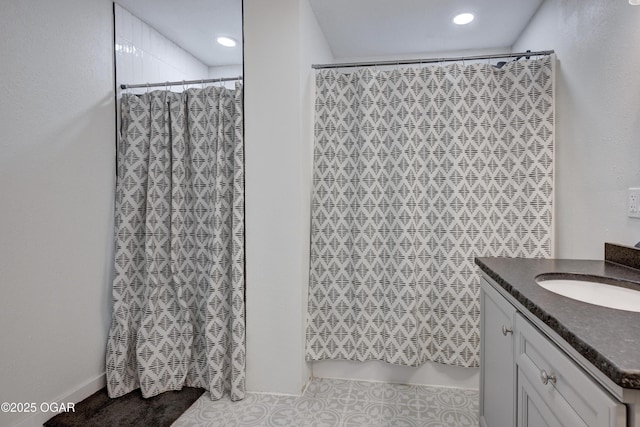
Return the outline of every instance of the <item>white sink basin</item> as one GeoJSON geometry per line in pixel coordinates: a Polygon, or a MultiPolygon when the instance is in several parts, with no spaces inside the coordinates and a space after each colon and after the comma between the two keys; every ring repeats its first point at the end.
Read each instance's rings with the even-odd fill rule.
{"type": "Polygon", "coordinates": [[[609,279],[603,278],[599,282],[597,277],[589,276],[587,280],[579,278],[557,278],[561,275],[542,275],[535,279],[540,286],[550,291],[563,296],[583,302],[605,307],[621,310],[636,312],[640,312],[640,291],[617,285],[609,279]]]}

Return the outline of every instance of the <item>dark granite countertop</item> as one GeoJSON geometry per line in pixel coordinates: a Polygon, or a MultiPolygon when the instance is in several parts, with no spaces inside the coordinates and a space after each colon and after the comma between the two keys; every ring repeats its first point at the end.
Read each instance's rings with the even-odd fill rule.
{"type": "Polygon", "coordinates": [[[535,316],[547,325],[616,384],[626,389],[640,389],[640,313],[611,309],[577,301],[551,292],[538,285],[535,280],[536,276],[546,273],[569,273],[594,275],[635,282],[640,290],[640,271],[623,265],[607,261],[501,258],[477,258],[476,263],[482,271],[494,280],[535,316]]]}

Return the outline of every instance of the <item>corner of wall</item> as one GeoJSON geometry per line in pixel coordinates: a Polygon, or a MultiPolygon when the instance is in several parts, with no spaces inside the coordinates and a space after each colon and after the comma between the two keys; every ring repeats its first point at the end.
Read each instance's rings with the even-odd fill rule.
{"type": "MultiPolygon", "coordinates": [[[[301,119],[300,126],[300,165],[301,199],[303,203],[301,211],[302,223],[301,233],[303,245],[303,256],[301,268],[302,297],[301,308],[303,323],[302,331],[303,357],[305,353],[309,274],[310,257],[311,193],[313,166],[314,121],[315,83],[315,72],[310,66],[314,63],[328,63],[333,61],[333,55],[325,36],[318,23],[316,17],[308,0],[300,0],[300,74],[299,78],[300,86],[301,119]]],[[[311,363],[306,362],[302,364],[303,377],[307,380],[312,376],[312,367],[311,363]]]]}
{"type": "Polygon", "coordinates": [[[556,51],[555,142],[555,203],[554,218],[557,239],[555,256],[559,258],[602,259],[602,246],[605,241],[631,245],[640,239],[640,220],[626,217],[627,188],[640,186],[639,171],[637,160],[640,156],[640,107],[636,95],[640,90],[640,81],[635,72],[640,66],[640,52],[636,47],[640,40],[640,32],[637,24],[640,19],[640,7],[635,7],[624,1],[608,2],[544,1],[512,48],[517,51],[551,49],[556,51]]]}
{"type": "Polygon", "coordinates": [[[302,334],[300,266],[304,259],[301,231],[301,211],[305,202],[301,197],[299,173],[300,148],[299,19],[298,0],[284,0],[276,2],[265,2],[261,0],[245,0],[243,9],[245,60],[244,68],[245,100],[246,199],[247,317],[247,390],[299,394],[305,384],[302,334]]]}

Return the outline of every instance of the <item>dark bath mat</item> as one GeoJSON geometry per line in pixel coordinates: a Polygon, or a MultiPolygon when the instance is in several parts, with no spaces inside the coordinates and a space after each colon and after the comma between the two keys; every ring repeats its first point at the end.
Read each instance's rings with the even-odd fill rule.
{"type": "Polygon", "coordinates": [[[168,427],[177,419],[204,393],[205,389],[186,387],[179,391],[169,391],[147,399],[143,398],[139,388],[119,398],[113,399],[109,398],[105,387],[74,406],[75,412],[62,413],[48,420],[43,426],[48,427],[103,427],[126,426],[168,427]]]}

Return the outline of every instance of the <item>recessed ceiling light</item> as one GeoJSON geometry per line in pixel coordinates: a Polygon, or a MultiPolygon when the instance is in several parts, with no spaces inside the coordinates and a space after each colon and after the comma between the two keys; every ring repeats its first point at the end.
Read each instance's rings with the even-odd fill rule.
{"type": "Polygon", "coordinates": [[[640,5],[640,0],[629,0],[629,3],[632,5],[640,5]]]}
{"type": "Polygon", "coordinates": [[[468,24],[474,20],[474,15],[471,13],[463,13],[456,15],[453,19],[454,24],[463,25],[468,24]]]}
{"type": "Polygon", "coordinates": [[[236,40],[233,39],[229,37],[222,36],[217,38],[217,42],[221,45],[227,47],[235,47],[237,43],[236,40]]]}

